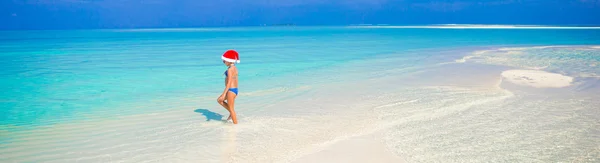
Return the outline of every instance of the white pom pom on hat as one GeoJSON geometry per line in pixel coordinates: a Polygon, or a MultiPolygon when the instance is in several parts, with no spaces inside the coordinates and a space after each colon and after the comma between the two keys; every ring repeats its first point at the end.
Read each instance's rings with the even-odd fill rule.
{"type": "Polygon", "coordinates": [[[240,63],[239,54],[234,50],[227,50],[222,56],[222,60],[229,62],[236,63],[240,63]]]}

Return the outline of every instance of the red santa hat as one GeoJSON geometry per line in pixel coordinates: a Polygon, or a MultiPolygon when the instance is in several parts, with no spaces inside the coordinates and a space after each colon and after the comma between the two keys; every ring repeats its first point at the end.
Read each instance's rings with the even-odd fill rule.
{"type": "Polygon", "coordinates": [[[229,62],[236,63],[240,63],[239,54],[234,50],[227,50],[222,56],[222,60],[229,62]]]}

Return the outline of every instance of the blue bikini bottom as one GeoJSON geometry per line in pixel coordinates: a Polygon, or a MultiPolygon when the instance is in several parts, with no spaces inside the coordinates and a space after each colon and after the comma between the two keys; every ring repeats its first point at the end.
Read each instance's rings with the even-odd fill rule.
{"type": "Polygon", "coordinates": [[[238,92],[238,88],[229,88],[229,92],[230,91],[236,94],[237,96],[238,92]]]}

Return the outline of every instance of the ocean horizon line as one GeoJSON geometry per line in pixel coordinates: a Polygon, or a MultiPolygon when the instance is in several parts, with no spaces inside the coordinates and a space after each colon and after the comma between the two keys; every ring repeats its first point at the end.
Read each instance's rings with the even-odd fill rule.
{"type": "Polygon", "coordinates": [[[283,25],[263,25],[265,24],[253,25],[227,26],[209,26],[187,27],[156,27],[122,28],[85,28],[63,29],[0,29],[1,32],[12,31],[66,31],[89,30],[124,30],[141,31],[148,30],[146,31],[159,30],[178,30],[183,31],[190,30],[194,31],[203,30],[224,29],[247,28],[284,28],[307,27],[347,27],[370,28],[418,28],[457,29],[600,29],[600,24],[596,25],[584,24],[563,24],[565,25],[557,24],[394,24],[377,23],[373,24],[356,24],[334,25],[302,25],[297,24],[281,26],[283,25]]]}

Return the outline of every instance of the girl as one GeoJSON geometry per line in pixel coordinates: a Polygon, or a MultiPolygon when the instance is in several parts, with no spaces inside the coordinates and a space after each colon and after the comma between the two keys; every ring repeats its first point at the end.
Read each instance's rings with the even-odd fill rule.
{"type": "Polygon", "coordinates": [[[237,77],[238,73],[237,69],[234,63],[239,63],[239,57],[238,53],[234,50],[227,50],[222,56],[223,63],[228,67],[224,74],[226,76],[225,81],[225,89],[223,93],[219,97],[217,101],[222,106],[229,111],[230,115],[226,121],[232,120],[234,124],[237,124],[237,119],[236,114],[234,108],[235,99],[238,93],[238,81],[237,77]]]}

